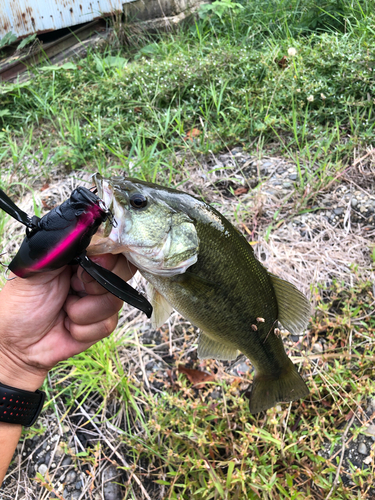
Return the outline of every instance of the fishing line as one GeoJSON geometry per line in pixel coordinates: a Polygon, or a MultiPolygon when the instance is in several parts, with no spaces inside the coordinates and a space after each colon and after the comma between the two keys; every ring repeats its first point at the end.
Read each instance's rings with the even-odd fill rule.
{"type": "MultiPolygon", "coordinates": [[[[8,278],[6,275],[6,274],[9,270],[8,265],[3,264],[0,259],[0,265],[4,268],[3,273],[4,279],[7,281],[11,281],[15,279],[17,277],[15,276],[12,278],[8,278]]],[[[1,257],[7,253],[8,252],[4,252],[0,254],[0,258],[1,257]]]]}
{"type": "Polygon", "coordinates": [[[264,341],[262,342],[265,343],[267,339],[275,325],[276,322],[277,324],[278,320],[277,318],[273,323],[264,341]]]}

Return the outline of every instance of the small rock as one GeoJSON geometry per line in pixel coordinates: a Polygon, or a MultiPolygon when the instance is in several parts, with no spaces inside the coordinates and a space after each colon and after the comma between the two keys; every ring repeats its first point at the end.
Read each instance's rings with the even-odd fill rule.
{"type": "Polygon", "coordinates": [[[73,470],[72,470],[66,474],[65,482],[68,484],[70,484],[76,481],[77,473],[73,470]]]}
{"type": "Polygon", "coordinates": [[[43,476],[44,476],[48,469],[47,465],[43,463],[44,464],[40,464],[38,468],[38,472],[43,476]]]}
{"type": "Polygon", "coordinates": [[[290,176],[289,174],[289,179],[293,181],[296,181],[298,177],[298,175],[296,174],[291,174],[290,176]]]}
{"type": "Polygon", "coordinates": [[[62,466],[69,466],[72,462],[72,458],[68,456],[68,457],[65,458],[62,463],[62,466]]]}
{"type": "Polygon", "coordinates": [[[36,455],[36,461],[38,465],[39,465],[45,462],[44,458],[45,456],[45,452],[44,451],[40,452],[40,453],[36,455]]]}
{"type": "Polygon", "coordinates": [[[83,489],[82,488],[82,481],[80,480],[76,482],[75,487],[77,490],[83,489]]]}
{"type": "Polygon", "coordinates": [[[374,436],[375,438],[375,425],[373,424],[370,425],[365,429],[364,433],[367,435],[374,436]]]}
{"type": "Polygon", "coordinates": [[[78,500],[80,498],[81,494],[81,492],[79,491],[74,491],[71,495],[71,500],[78,500]]]}
{"type": "Polygon", "coordinates": [[[320,342],[316,343],[315,343],[312,348],[312,352],[315,353],[319,354],[323,352],[323,347],[320,342]]]}
{"type": "Polygon", "coordinates": [[[219,399],[221,396],[221,392],[219,391],[215,390],[210,393],[210,397],[213,399],[219,399]]]}
{"type": "Polygon", "coordinates": [[[239,363],[235,368],[238,374],[242,374],[247,373],[250,369],[249,365],[246,364],[248,363],[243,362],[241,363],[239,363]]]}
{"type": "Polygon", "coordinates": [[[358,204],[358,200],[355,198],[354,197],[351,201],[351,204],[352,208],[356,208],[358,204]]]}
{"type": "Polygon", "coordinates": [[[293,342],[299,342],[301,338],[301,336],[299,335],[292,335],[291,333],[290,337],[293,342]]]}
{"type": "Polygon", "coordinates": [[[56,460],[57,460],[63,456],[64,454],[64,450],[60,444],[56,447],[56,448],[54,452],[54,456],[56,460]]]}
{"type": "Polygon", "coordinates": [[[103,485],[104,500],[122,500],[122,495],[120,485],[115,482],[111,482],[111,480],[116,481],[118,474],[116,467],[111,466],[104,470],[103,475],[103,479],[104,487],[103,485]]]}
{"type": "Polygon", "coordinates": [[[361,454],[366,455],[367,453],[367,447],[363,442],[359,444],[358,448],[358,452],[361,454]]]}
{"type": "Polygon", "coordinates": [[[285,188],[288,189],[292,187],[292,184],[288,182],[285,182],[281,185],[285,188]]]}
{"type": "Polygon", "coordinates": [[[344,211],[345,210],[341,207],[336,208],[334,209],[334,213],[337,215],[341,215],[344,211]]]}
{"type": "Polygon", "coordinates": [[[375,398],[370,398],[368,407],[368,411],[370,411],[374,412],[375,410],[375,398]]]}
{"type": "Polygon", "coordinates": [[[274,165],[273,162],[267,161],[262,164],[262,168],[269,168],[273,166],[274,165]]]}

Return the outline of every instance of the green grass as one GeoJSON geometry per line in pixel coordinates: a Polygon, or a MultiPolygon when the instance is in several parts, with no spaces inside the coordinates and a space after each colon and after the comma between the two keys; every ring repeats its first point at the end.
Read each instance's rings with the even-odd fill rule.
{"type": "MultiPolygon", "coordinates": [[[[57,398],[65,397],[69,406],[69,398],[82,402],[94,394],[102,401],[97,413],[112,421],[116,418],[109,404],[112,399],[120,407],[125,404],[128,421],[118,439],[125,445],[132,463],[148,470],[147,479],[165,488],[165,498],[178,499],[204,498],[211,499],[290,499],[325,498],[331,488],[340,456],[343,432],[354,411],[360,415],[360,421],[350,438],[349,443],[365,430],[367,417],[359,409],[367,405],[366,400],[375,392],[375,351],[372,283],[361,283],[349,291],[344,283],[334,283],[331,288],[317,291],[318,304],[308,334],[299,348],[288,345],[294,361],[301,365],[311,392],[307,400],[273,408],[260,415],[250,415],[245,390],[253,375],[249,375],[240,379],[220,371],[215,382],[207,383],[203,389],[194,389],[183,375],[178,375],[174,368],[172,377],[163,378],[163,391],[152,395],[126,377],[116,355],[117,342],[110,339],[56,368],[52,375],[57,398]],[[304,355],[304,349],[324,337],[328,347],[323,355],[304,355]],[[326,444],[336,458],[328,460],[320,454],[326,444]]],[[[366,494],[374,484],[374,471],[371,465],[361,469],[345,465],[341,470],[352,482],[338,482],[333,499],[370,498],[366,494]]],[[[218,367],[214,361],[206,361],[206,369],[214,373],[218,367]]],[[[85,461],[94,457],[95,449],[90,449],[85,461]]],[[[126,498],[131,498],[131,489],[128,485],[126,498]]]]}
{"type": "MultiPolygon", "coordinates": [[[[34,71],[36,77],[26,83],[0,84],[0,186],[13,194],[22,194],[26,188],[39,189],[42,183],[76,170],[114,174],[119,170],[144,179],[175,185],[190,176],[184,160],[239,145],[260,157],[264,152],[289,156],[298,166],[299,178],[296,187],[305,202],[334,181],[360,151],[374,143],[375,1],[350,0],[313,2],[307,0],[251,1],[240,2],[244,9],[231,8],[231,2],[216,2],[199,20],[176,31],[142,38],[136,46],[108,46],[101,52],[90,50],[86,58],[59,69],[47,65],[34,71]],[[193,128],[200,132],[192,139],[188,136],[193,128]],[[287,55],[290,48],[296,49],[296,56],[287,55]]],[[[194,499],[294,499],[325,498],[331,488],[340,456],[329,462],[319,454],[325,443],[341,446],[343,431],[352,413],[374,392],[373,296],[372,285],[359,279],[352,290],[345,284],[334,283],[327,289],[319,290],[318,306],[304,344],[306,349],[324,335],[329,351],[317,358],[289,347],[306,375],[311,392],[310,399],[252,417],[243,390],[251,380],[251,374],[242,381],[224,375],[201,390],[193,389],[182,375],[173,374],[161,393],[152,394],[131,374],[125,373],[117,353],[137,346],[136,337],[112,337],[52,371],[48,407],[62,397],[68,409],[97,397],[97,415],[114,422],[122,411],[127,417],[124,433],[119,436],[138,470],[161,487],[165,498],[194,499]]],[[[331,499],[365,498],[374,479],[373,465],[361,470],[345,465],[345,472],[353,483],[338,483],[331,499]]],[[[135,498],[130,485],[126,485],[126,498],[135,498]]],[[[207,362],[207,370],[216,370],[215,362],[207,362]]]]}
{"type": "Polygon", "coordinates": [[[105,171],[110,164],[129,170],[129,158],[135,161],[134,173],[148,179],[158,176],[164,180],[170,179],[174,172],[176,151],[191,150],[196,153],[206,153],[236,144],[250,147],[277,143],[279,149],[308,166],[305,181],[332,175],[331,171],[349,162],[355,149],[363,147],[374,139],[373,93],[374,89],[374,2],[341,2],[337,11],[337,1],[313,6],[308,2],[244,2],[244,9],[234,16],[229,8],[222,18],[215,16],[172,34],[162,35],[139,49],[119,47],[113,57],[109,47],[101,54],[90,51],[86,59],[59,70],[44,65],[44,71],[37,69],[35,79],[25,84],[2,84],[1,104],[3,112],[0,140],[0,156],[11,160],[2,175],[15,170],[28,175],[25,157],[36,152],[28,140],[37,136],[42,175],[48,176],[48,168],[42,166],[46,157],[52,156],[52,165],[105,171]],[[193,141],[186,141],[187,132],[195,127],[203,133],[193,141]],[[287,65],[282,68],[276,63],[285,55],[288,59],[287,65]],[[288,56],[288,48],[296,48],[296,56],[288,56]]]}

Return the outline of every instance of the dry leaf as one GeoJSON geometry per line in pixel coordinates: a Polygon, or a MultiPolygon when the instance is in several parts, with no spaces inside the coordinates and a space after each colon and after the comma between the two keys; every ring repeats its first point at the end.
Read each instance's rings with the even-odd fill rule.
{"type": "Polygon", "coordinates": [[[238,196],[244,194],[246,194],[249,190],[249,188],[247,187],[239,187],[234,191],[234,195],[238,196]]]}
{"type": "Polygon", "coordinates": [[[276,60],[275,58],[275,61],[280,68],[283,69],[288,65],[288,60],[286,56],[283,56],[280,60],[276,60]]]}
{"type": "Polygon", "coordinates": [[[353,415],[353,411],[351,409],[348,414],[345,416],[345,420],[347,421],[351,419],[353,415]]]}
{"type": "Polygon", "coordinates": [[[215,380],[215,375],[204,372],[200,370],[194,369],[185,368],[184,366],[180,365],[178,367],[178,371],[185,374],[190,382],[192,383],[194,387],[198,389],[203,388],[205,383],[215,380]]]}
{"type": "Polygon", "coordinates": [[[44,208],[48,210],[52,210],[57,205],[51,205],[48,201],[47,199],[47,201],[42,199],[42,204],[44,208]]]}
{"type": "Polygon", "coordinates": [[[195,138],[199,137],[199,136],[201,133],[200,129],[194,128],[187,132],[187,134],[184,140],[190,139],[188,140],[193,140],[195,138]]]}

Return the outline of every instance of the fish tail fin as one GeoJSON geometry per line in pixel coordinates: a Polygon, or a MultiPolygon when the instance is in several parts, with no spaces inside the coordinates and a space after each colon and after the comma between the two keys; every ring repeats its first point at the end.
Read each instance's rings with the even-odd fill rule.
{"type": "Polygon", "coordinates": [[[249,404],[251,413],[254,414],[270,408],[274,406],[279,402],[288,402],[304,398],[310,393],[304,381],[299,373],[293,363],[289,360],[289,362],[278,376],[271,376],[268,374],[256,373],[254,379],[249,404]]]}

